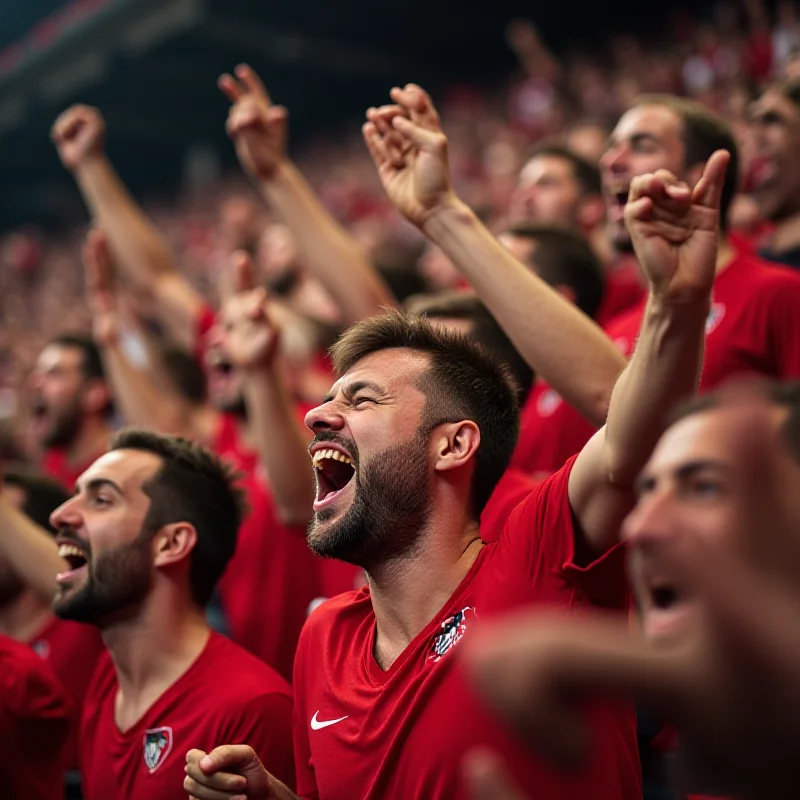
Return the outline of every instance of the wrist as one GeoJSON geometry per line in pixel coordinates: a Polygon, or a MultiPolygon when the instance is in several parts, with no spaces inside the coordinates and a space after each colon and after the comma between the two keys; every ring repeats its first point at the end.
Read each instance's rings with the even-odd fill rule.
{"type": "Polygon", "coordinates": [[[98,150],[98,151],[85,154],[79,160],[71,169],[72,173],[78,178],[83,175],[98,169],[102,169],[109,164],[104,150],[98,150]]]}
{"type": "Polygon", "coordinates": [[[656,291],[651,287],[647,301],[646,314],[661,317],[671,317],[688,319],[701,316],[704,320],[708,315],[711,307],[711,294],[703,294],[695,296],[684,295],[678,297],[656,291]]]}
{"type": "Polygon", "coordinates": [[[450,192],[445,198],[426,214],[424,219],[419,226],[423,233],[436,244],[449,234],[461,227],[473,225],[478,220],[472,209],[457,196],[454,192],[450,192]]]}
{"type": "Polygon", "coordinates": [[[274,168],[267,173],[258,175],[257,179],[262,191],[266,191],[290,186],[297,177],[297,171],[290,159],[284,156],[279,159],[274,168]]]}

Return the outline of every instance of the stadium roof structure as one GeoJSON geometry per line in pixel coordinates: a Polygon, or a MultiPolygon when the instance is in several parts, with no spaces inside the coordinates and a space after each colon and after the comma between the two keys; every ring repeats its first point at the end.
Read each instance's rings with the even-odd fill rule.
{"type": "Polygon", "coordinates": [[[515,64],[504,43],[504,28],[513,17],[532,15],[550,43],[566,37],[592,38],[616,16],[637,5],[633,0],[599,3],[594,0],[562,0],[555,5],[503,0],[457,3],[452,0],[279,0],[56,0],[0,0],[0,230],[30,222],[57,224],[82,218],[81,204],[49,141],[49,128],[59,112],[76,101],[100,106],[109,124],[109,153],[135,192],[178,185],[187,150],[197,144],[214,150],[225,164],[233,163],[233,151],[223,132],[227,102],[215,88],[216,76],[245,60],[261,72],[275,100],[290,108],[293,142],[307,133],[360,119],[366,106],[382,102],[392,84],[416,81],[433,88],[456,80],[484,81],[508,74],[515,64]]]}

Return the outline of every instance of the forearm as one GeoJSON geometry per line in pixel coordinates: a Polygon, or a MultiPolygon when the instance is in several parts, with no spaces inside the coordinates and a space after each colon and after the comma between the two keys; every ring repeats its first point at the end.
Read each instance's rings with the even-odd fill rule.
{"type": "Polygon", "coordinates": [[[94,220],[106,235],[113,258],[126,277],[141,289],[153,295],[159,308],[161,318],[172,334],[185,344],[190,344],[194,322],[203,305],[202,297],[176,269],[172,252],[168,244],[129,192],[106,157],[101,155],[87,160],[75,169],[74,176],[94,220]]]}
{"type": "Polygon", "coordinates": [[[9,502],[7,498],[0,495],[0,553],[22,580],[48,603],[52,600],[57,588],[55,580],[56,575],[68,569],[67,563],[58,556],[58,548],[53,537],[9,502]]]}
{"type": "Polygon", "coordinates": [[[285,524],[306,525],[311,518],[314,493],[314,482],[313,471],[307,450],[308,438],[293,406],[292,401],[280,376],[276,372],[276,367],[249,374],[243,383],[249,421],[261,462],[265,469],[277,511],[285,524]]]}
{"type": "Polygon", "coordinates": [[[139,370],[131,363],[119,343],[102,347],[101,352],[104,366],[111,385],[114,402],[127,424],[143,426],[155,429],[164,434],[191,436],[190,419],[186,405],[179,397],[154,380],[153,375],[149,370],[139,370]]]}
{"type": "Polygon", "coordinates": [[[624,357],[595,323],[511,255],[464,204],[459,202],[429,219],[423,231],[451,260],[474,289],[536,374],[545,380],[570,404],[594,424],[603,425],[612,388],[625,364],[624,357]]]}
{"type": "Polygon", "coordinates": [[[341,310],[346,325],[351,325],[366,317],[380,313],[382,307],[396,305],[396,300],[379,274],[371,264],[360,246],[324,207],[296,167],[287,160],[278,170],[274,177],[259,184],[260,191],[274,215],[291,231],[302,262],[327,290],[341,310]]]}
{"type": "Polygon", "coordinates": [[[647,303],[635,351],[613,391],[605,433],[605,459],[610,479],[616,486],[625,487],[632,486],[677,407],[696,393],[702,369],[705,325],[709,310],[708,300],[692,304],[670,305],[661,303],[651,296],[647,303]]]}

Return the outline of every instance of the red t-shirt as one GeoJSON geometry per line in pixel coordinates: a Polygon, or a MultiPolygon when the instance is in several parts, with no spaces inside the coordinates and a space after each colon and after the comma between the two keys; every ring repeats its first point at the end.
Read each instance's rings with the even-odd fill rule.
{"type": "Polygon", "coordinates": [[[23,800],[29,798],[39,800],[63,800],[64,794],[63,773],[64,769],[63,748],[68,736],[71,708],[63,688],[48,665],[27,646],[0,634],[0,794],[9,800],[23,800]]]}
{"type": "Polygon", "coordinates": [[[116,670],[109,653],[101,657],[85,702],[81,731],[81,768],[84,797],[89,800],[187,800],[183,785],[186,752],[196,747],[207,752],[224,743],[247,743],[252,746],[267,769],[283,781],[293,785],[293,760],[290,735],[292,704],[290,687],[275,671],[221,635],[212,632],[207,645],[188,670],[155,701],[138,722],[122,733],[115,724],[114,709],[118,686],[116,670]]]}
{"type": "Polygon", "coordinates": [[[537,380],[521,412],[519,441],[511,459],[511,466],[542,480],[562,468],[568,459],[579,452],[597,430],[577,411],[562,399],[558,393],[542,380],[537,380]]]}
{"type": "Polygon", "coordinates": [[[39,633],[26,643],[42,658],[48,662],[65,689],[72,705],[72,715],[70,735],[66,747],[66,767],[71,770],[78,768],[78,735],[83,703],[99,657],[105,650],[104,644],[97,628],[82,624],[53,617],[39,633]]]}
{"type": "Polygon", "coordinates": [[[541,481],[510,466],[503,475],[489,499],[480,517],[480,525],[481,537],[484,542],[491,542],[499,539],[513,510],[538,487],[541,481]]]}
{"type": "Polygon", "coordinates": [[[595,316],[597,323],[602,327],[620,314],[637,305],[646,296],[646,290],[636,258],[631,256],[621,259],[615,266],[608,269],[605,275],[604,292],[600,306],[595,316]]]}
{"type": "MultiPolygon", "coordinates": [[[[715,280],[711,309],[706,326],[706,346],[703,372],[700,387],[701,391],[709,391],[734,376],[753,373],[776,379],[792,379],[800,377],[800,274],[765,262],[750,254],[740,253],[715,280]]],[[[643,303],[639,308],[623,315],[607,327],[606,332],[628,357],[632,353],[641,323],[644,307],[643,303]]]]}
{"type": "Polygon", "coordinates": [[[71,465],[67,462],[66,451],[60,448],[50,448],[44,452],[41,462],[40,467],[45,474],[57,481],[71,492],[75,490],[75,485],[79,476],[89,468],[93,462],[104,453],[99,453],[90,460],[77,465],[71,465]]]}
{"type": "Polygon", "coordinates": [[[297,641],[311,602],[324,594],[320,576],[321,561],[308,548],[304,528],[292,528],[281,523],[277,516],[257,454],[243,445],[238,436],[235,417],[224,414],[214,451],[243,474],[242,486],[246,492],[250,511],[240,530],[235,552],[218,586],[220,597],[232,639],[250,651],[290,680],[297,641]]]}
{"type": "Polygon", "coordinates": [[[380,669],[372,656],[376,623],[368,587],[338,597],[321,606],[310,618],[301,636],[294,672],[295,703],[294,734],[299,796],[329,800],[409,800],[463,800],[467,795],[460,776],[462,757],[474,746],[487,745],[501,754],[525,796],[552,800],[640,800],[642,791],[634,711],[629,703],[594,703],[584,709],[593,737],[590,758],[582,770],[570,774],[554,769],[498,722],[473,693],[464,676],[453,648],[482,620],[517,607],[535,604],[578,610],[598,605],[624,612],[629,604],[622,549],[618,546],[584,569],[574,563],[574,528],[567,487],[572,462],[540,485],[512,514],[499,541],[485,545],[474,564],[448,602],[386,672],[380,669]]]}

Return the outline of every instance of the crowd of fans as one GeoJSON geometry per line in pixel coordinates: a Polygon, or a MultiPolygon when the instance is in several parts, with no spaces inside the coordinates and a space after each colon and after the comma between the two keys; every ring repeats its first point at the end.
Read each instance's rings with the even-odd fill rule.
{"type": "Polygon", "coordinates": [[[166,203],[139,203],[106,157],[103,110],[73,105],[55,120],[50,137],[89,210],[91,228],[61,239],[31,230],[6,234],[2,245],[0,359],[3,471],[0,512],[0,655],[7,663],[5,697],[31,698],[31,708],[0,708],[0,735],[14,742],[0,762],[7,797],[56,798],[66,769],[75,798],[166,798],[544,798],[780,797],[796,786],[791,748],[797,746],[796,523],[800,322],[800,18],[793,3],[720,5],[706,24],[681,13],[663,23],[670,35],[651,41],[619,36],[603,52],[551,54],[530,22],[512,22],[507,35],[520,69],[504,88],[453,87],[434,99],[415,83],[395,88],[368,109],[358,137],[308,142],[289,158],[289,116],[246,64],[218,80],[231,108],[224,122],[242,170],[166,203]],[[32,647],[57,673],[37,673],[12,639],[32,647]],[[31,718],[31,748],[3,718],[31,718]],[[731,379],[755,374],[767,383],[727,387],[731,379]],[[477,621],[512,610],[517,616],[483,628],[477,621]]]}

